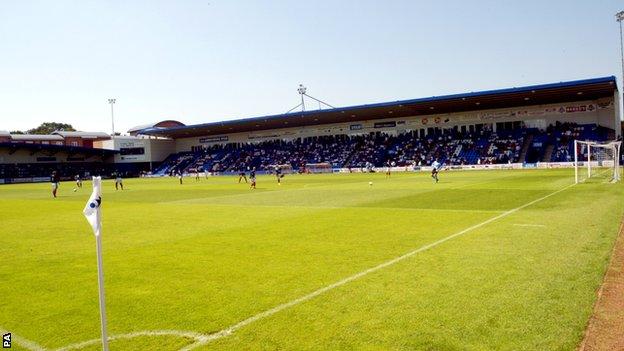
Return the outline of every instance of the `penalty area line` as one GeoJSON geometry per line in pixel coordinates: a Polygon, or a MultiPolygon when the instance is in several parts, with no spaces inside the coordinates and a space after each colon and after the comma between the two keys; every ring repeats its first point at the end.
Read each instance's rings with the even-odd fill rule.
{"type": "Polygon", "coordinates": [[[426,251],[443,243],[486,225],[546,199],[566,190],[576,184],[571,184],[549,194],[512,209],[453,234],[392,259],[331,284],[298,298],[272,308],[245,319],[218,332],[208,335],[202,340],[180,349],[180,351],[189,351],[214,341],[228,336],[241,328],[257,321],[271,316],[281,311],[297,305],[312,299],[327,292],[372,273],[395,264],[413,256],[421,252],[426,251]]]}

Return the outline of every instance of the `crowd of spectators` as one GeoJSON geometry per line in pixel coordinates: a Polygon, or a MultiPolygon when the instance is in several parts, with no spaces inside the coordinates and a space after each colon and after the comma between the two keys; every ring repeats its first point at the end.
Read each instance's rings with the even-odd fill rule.
{"type": "Polygon", "coordinates": [[[415,130],[397,134],[389,134],[380,132],[368,134],[321,136],[288,140],[276,140],[257,143],[216,145],[194,153],[181,154],[165,163],[169,169],[188,171],[234,172],[253,167],[259,170],[270,170],[276,165],[286,165],[296,169],[303,169],[306,164],[328,163],[335,168],[370,169],[391,164],[398,166],[429,165],[435,160],[448,165],[489,164],[524,162],[522,150],[529,134],[533,135],[533,146],[528,150],[537,153],[536,159],[541,160],[545,157],[546,146],[551,145],[553,149],[551,162],[570,161],[573,151],[572,140],[606,140],[607,136],[606,130],[593,124],[583,125],[572,123],[558,123],[543,130],[532,128],[519,128],[494,132],[486,127],[476,132],[462,132],[456,129],[440,130],[423,137],[419,136],[415,130]]]}
{"type": "Polygon", "coordinates": [[[454,128],[434,133],[425,137],[419,137],[416,132],[410,131],[398,134],[389,134],[381,132],[355,135],[339,135],[298,138],[291,140],[274,140],[255,143],[232,143],[207,147],[191,153],[182,153],[165,161],[156,173],[198,172],[205,171],[218,173],[229,172],[238,172],[252,168],[259,170],[271,170],[277,165],[287,166],[297,170],[304,169],[306,164],[328,163],[335,168],[355,168],[368,169],[393,164],[397,166],[430,165],[434,160],[451,165],[484,163],[482,164],[521,162],[520,155],[526,130],[507,131],[498,134],[486,129],[475,132],[460,132],[454,128]]]}
{"type": "Polygon", "coordinates": [[[587,140],[602,141],[607,140],[608,136],[606,130],[593,124],[587,125],[579,125],[575,123],[560,123],[558,122],[554,125],[550,125],[546,130],[546,134],[554,146],[551,160],[554,162],[569,162],[573,161],[574,155],[574,140],[587,140]]]}

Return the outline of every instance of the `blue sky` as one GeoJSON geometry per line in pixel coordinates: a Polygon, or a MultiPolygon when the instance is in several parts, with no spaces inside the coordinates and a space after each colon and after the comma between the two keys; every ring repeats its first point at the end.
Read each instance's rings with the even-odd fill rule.
{"type": "Polygon", "coordinates": [[[244,0],[174,1],[48,1],[2,1],[0,10],[0,130],[28,129],[46,121],[69,122],[82,131],[110,131],[110,110],[106,98],[115,97],[116,131],[125,131],[132,126],[172,118],[188,124],[285,112],[298,103],[297,85],[303,82],[311,95],[340,106],[614,75],[620,78],[619,31],[613,14],[624,9],[624,2],[612,0],[580,1],[367,1],[248,1],[244,0]]]}

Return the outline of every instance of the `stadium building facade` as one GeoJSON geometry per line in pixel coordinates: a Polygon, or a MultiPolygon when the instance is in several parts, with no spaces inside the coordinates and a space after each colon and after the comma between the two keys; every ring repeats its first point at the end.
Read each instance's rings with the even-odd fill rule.
{"type": "Polygon", "coordinates": [[[433,97],[301,112],[166,128],[145,128],[135,133],[175,139],[175,154],[169,157],[163,173],[204,170],[219,171],[234,171],[244,165],[266,168],[272,163],[291,164],[295,168],[311,162],[330,162],[333,168],[360,167],[365,163],[380,166],[392,161],[402,165],[410,163],[428,164],[435,158],[442,159],[450,164],[569,161],[571,138],[603,140],[619,138],[622,133],[616,79],[612,76],[591,79],[433,97]],[[311,155],[316,138],[341,138],[328,142],[344,156],[327,155],[300,156],[293,160],[283,156],[283,151],[311,155]],[[419,151],[410,153],[399,152],[399,148],[414,148],[419,151]],[[384,150],[378,152],[373,151],[379,142],[384,150]],[[266,149],[258,155],[253,148],[266,149]],[[235,158],[246,158],[243,162],[231,161],[235,158]],[[420,158],[416,153],[427,154],[420,158]]]}
{"type": "Polygon", "coordinates": [[[5,132],[0,132],[0,184],[47,181],[52,171],[57,171],[63,180],[72,179],[77,175],[85,177],[98,174],[106,176],[116,172],[125,176],[136,176],[150,171],[156,166],[175,149],[174,140],[142,136],[111,136],[102,132],[70,132],[58,131],[48,135],[12,134],[5,132]]]}
{"type": "Polygon", "coordinates": [[[621,137],[622,127],[616,79],[612,76],[590,79],[503,89],[299,112],[193,125],[188,125],[172,120],[131,128],[129,136],[110,137],[104,133],[56,132],[49,136],[0,134],[0,178],[16,177],[37,179],[47,176],[50,170],[70,167],[86,174],[96,165],[96,172],[101,173],[125,171],[127,175],[136,175],[142,172],[164,174],[206,171],[219,173],[232,172],[249,167],[267,170],[278,164],[300,170],[310,164],[327,163],[333,168],[360,168],[365,165],[382,166],[392,162],[400,166],[427,165],[435,159],[451,164],[570,162],[572,140],[613,140],[621,137]]]}

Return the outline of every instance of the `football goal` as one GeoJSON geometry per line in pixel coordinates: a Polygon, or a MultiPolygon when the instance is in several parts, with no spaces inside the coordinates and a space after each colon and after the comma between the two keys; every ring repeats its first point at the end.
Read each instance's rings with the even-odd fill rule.
{"type": "Polygon", "coordinates": [[[305,165],[306,173],[332,173],[332,167],[330,163],[324,162],[326,163],[309,163],[305,165]]]}
{"type": "Polygon", "coordinates": [[[621,141],[614,141],[601,143],[597,142],[574,140],[574,157],[575,179],[576,183],[582,182],[592,178],[607,180],[613,182],[619,181],[621,172],[619,163],[620,155],[621,141]]]}

